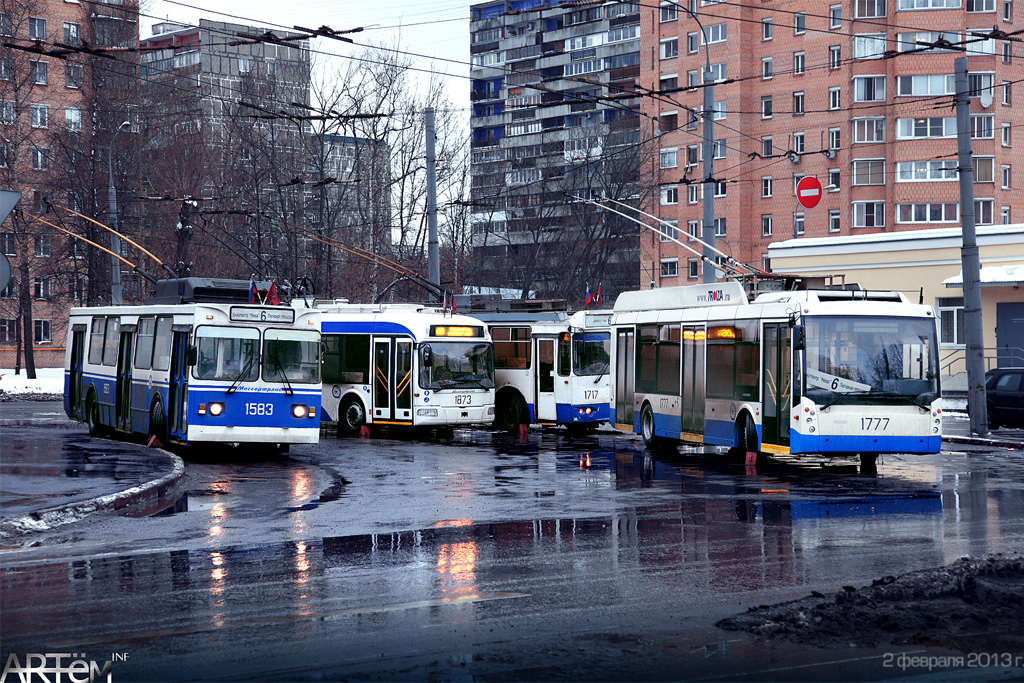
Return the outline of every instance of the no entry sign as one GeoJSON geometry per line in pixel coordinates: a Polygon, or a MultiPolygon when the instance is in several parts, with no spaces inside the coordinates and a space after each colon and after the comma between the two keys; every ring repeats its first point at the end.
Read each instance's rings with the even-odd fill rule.
{"type": "Polygon", "coordinates": [[[815,207],[821,200],[823,189],[819,179],[809,176],[800,180],[796,189],[799,203],[806,208],[811,209],[815,207]]]}

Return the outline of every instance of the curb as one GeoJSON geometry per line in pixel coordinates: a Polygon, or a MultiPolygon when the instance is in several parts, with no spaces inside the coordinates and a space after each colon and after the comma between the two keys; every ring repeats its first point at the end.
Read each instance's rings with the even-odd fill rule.
{"type": "Polygon", "coordinates": [[[185,472],[184,463],[180,457],[166,451],[158,451],[170,460],[173,471],[161,477],[114,494],[109,494],[91,499],[52,507],[0,522],[0,538],[27,534],[51,529],[78,521],[89,515],[101,512],[118,511],[127,511],[145,514],[163,498],[174,492],[185,472]]]}
{"type": "Polygon", "coordinates": [[[1024,448],[1024,442],[1005,440],[968,436],[948,435],[950,436],[943,435],[942,442],[975,445],[1020,449],[1024,448]]]}

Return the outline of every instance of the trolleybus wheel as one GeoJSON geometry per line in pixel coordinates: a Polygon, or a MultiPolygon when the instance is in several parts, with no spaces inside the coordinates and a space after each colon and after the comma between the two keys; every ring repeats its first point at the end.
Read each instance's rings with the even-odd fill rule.
{"type": "Polygon", "coordinates": [[[655,436],[655,427],[653,411],[649,404],[645,404],[642,414],[641,421],[641,432],[644,443],[648,448],[654,448],[658,446],[660,441],[659,437],[655,436]]]}
{"type": "Polygon", "coordinates": [[[501,400],[496,411],[496,422],[498,427],[507,431],[514,431],[518,429],[519,425],[525,422],[525,407],[521,398],[515,395],[510,396],[506,395],[501,400]]]}
{"type": "Polygon", "coordinates": [[[877,474],[877,454],[862,453],[860,456],[860,463],[861,461],[860,472],[863,474],[877,474]]]}
{"type": "Polygon", "coordinates": [[[86,404],[85,416],[88,427],[88,432],[90,436],[99,437],[103,436],[103,430],[99,420],[99,416],[98,405],[93,394],[91,394],[87,397],[86,404]]]}
{"type": "Polygon", "coordinates": [[[165,412],[161,402],[158,398],[154,402],[150,412],[149,432],[151,436],[155,436],[164,446],[168,445],[167,440],[167,426],[165,412]]]}
{"type": "Polygon", "coordinates": [[[358,436],[361,428],[366,422],[366,416],[363,404],[356,398],[350,397],[343,403],[339,413],[338,426],[339,435],[358,436]]]}
{"type": "Polygon", "coordinates": [[[745,453],[754,452],[758,452],[758,443],[756,427],[750,415],[746,412],[739,428],[739,444],[745,453]]]}

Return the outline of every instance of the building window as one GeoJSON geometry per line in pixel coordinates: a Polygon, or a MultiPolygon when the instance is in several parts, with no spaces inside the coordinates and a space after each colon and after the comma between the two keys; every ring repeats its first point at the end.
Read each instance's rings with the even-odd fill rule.
{"type": "Polygon", "coordinates": [[[34,128],[48,128],[48,105],[42,104],[30,104],[31,126],[34,128]]]}
{"type": "Polygon", "coordinates": [[[68,132],[81,132],[82,128],[82,113],[80,109],[74,108],[65,108],[65,127],[68,132]]]}
{"type": "Polygon", "coordinates": [[[994,157],[973,157],[974,183],[994,183],[995,179],[994,174],[994,157]]]}
{"type": "Polygon", "coordinates": [[[678,221],[676,220],[662,222],[659,226],[660,242],[669,242],[678,239],[678,221]]]}
{"type": "Polygon", "coordinates": [[[671,38],[660,41],[660,56],[662,60],[674,58],[678,57],[678,38],[671,38]]]}
{"type": "Polygon", "coordinates": [[[829,69],[833,70],[841,68],[841,46],[837,45],[829,46],[829,69]]]}
{"type": "Polygon", "coordinates": [[[885,101],[885,76],[862,76],[854,78],[854,98],[855,102],[881,102],[885,101]]]}
{"type": "Polygon", "coordinates": [[[801,75],[805,73],[805,54],[803,51],[794,53],[793,58],[793,75],[801,75]]]}
{"type": "MultiPolygon", "coordinates": [[[[1003,11],[1002,16],[1003,20],[1008,22],[1012,20],[1012,0],[1003,0],[1003,11]]],[[[1011,43],[1007,42],[1003,44],[1007,46],[1011,43]]]]}
{"type": "Polygon", "coordinates": [[[994,75],[991,73],[968,73],[968,79],[969,97],[974,98],[980,98],[986,91],[988,95],[995,95],[992,91],[994,84],[994,75]]]}
{"type": "Polygon", "coordinates": [[[804,235],[805,230],[805,215],[803,211],[794,212],[794,236],[804,235]]]}
{"type": "Polygon", "coordinates": [[[1010,225],[1010,206],[1001,206],[1001,224],[1006,225],[1010,225]]]}
{"type": "Polygon", "coordinates": [[[699,271],[698,260],[695,258],[689,258],[688,261],[688,275],[689,279],[695,279],[699,277],[699,271]]]}
{"type": "Polygon", "coordinates": [[[85,301],[85,278],[77,277],[72,277],[69,281],[69,289],[68,294],[71,301],[85,301]]]}
{"type": "Polygon", "coordinates": [[[832,29],[840,28],[842,23],[842,7],[839,3],[835,5],[830,5],[829,10],[829,15],[830,21],[829,28],[832,29]]]}
{"type": "Polygon", "coordinates": [[[854,143],[879,143],[885,141],[885,119],[881,117],[873,118],[856,119],[853,121],[854,129],[854,143]]]}
{"type": "Polygon", "coordinates": [[[975,217],[977,225],[992,225],[994,221],[993,213],[994,211],[994,199],[989,198],[985,199],[975,199],[975,217]]]}
{"type": "Polygon", "coordinates": [[[726,156],[726,139],[718,139],[713,142],[713,159],[724,159],[726,156]]]}
{"type": "Polygon", "coordinates": [[[929,182],[952,181],[957,179],[957,160],[922,160],[916,161],[897,162],[896,167],[896,182],[929,182]]]}
{"type": "Polygon", "coordinates": [[[46,40],[46,18],[30,17],[28,21],[29,35],[29,40],[42,41],[46,40]]]}
{"type": "Polygon", "coordinates": [[[660,262],[660,274],[662,278],[673,277],[678,277],[678,258],[672,258],[670,259],[662,259],[660,262]]]}
{"type": "Polygon", "coordinates": [[[689,220],[688,223],[688,229],[689,241],[695,241],[697,238],[700,231],[700,221],[696,220],[689,220]]]}
{"type": "Polygon", "coordinates": [[[48,81],[47,76],[47,62],[37,61],[30,61],[29,64],[30,70],[29,79],[32,84],[39,85],[46,85],[48,81]]]}
{"type": "Polygon", "coordinates": [[[43,172],[49,171],[49,149],[34,147],[32,150],[32,166],[33,170],[43,172]]]}
{"type": "Polygon", "coordinates": [[[806,175],[802,173],[793,173],[793,196],[797,196],[797,187],[800,182],[806,175]]]}
{"type": "Polygon", "coordinates": [[[1001,100],[1002,104],[1007,106],[1011,105],[1011,82],[1007,81],[1002,81],[1002,96],[1001,100]]]}
{"type": "Polygon", "coordinates": [[[768,79],[772,78],[773,74],[773,58],[767,57],[762,59],[762,79],[768,79]]]}
{"type": "Polygon", "coordinates": [[[773,111],[772,100],[772,96],[763,96],[761,104],[762,116],[765,119],[772,118],[773,111]]]}
{"type": "Polygon", "coordinates": [[[773,144],[771,136],[763,136],[761,139],[762,145],[762,149],[761,153],[762,157],[767,158],[772,156],[773,152],[773,144]]]}
{"type": "Polygon", "coordinates": [[[916,203],[896,204],[895,220],[897,224],[910,223],[954,223],[959,221],[958,203],[952,202],[935,202],[931,203],[916,203]]]}
{"type": "MultiPolygon", "coordinates": [[[[18,323],[17,319],[9,318],[7,319],[0,319],[0,342],[7,342],[12,343],[17,341],[17,335],[18,323]]],[[[1,294],[0,298],[3,298],[1,294]]]]}
{"type": "Polygon", "coordinates": [[[805,134],[802,132],[797,132],[793,134],[793,147],[792,151],[798,154],[803,154],[805,151],[805,134]]]}
{"type": "Polygon", "coordinates": [[[713,223],[714,229],[714,233],[716,237],[725,237],[727,234],[727,220],[724,216],[719,218],[715,218],[713,223]]]}
{"type": "Polygon", "coordinates": [[[840,211],[837,209],[833,209],[828,211],[828,228],[829,232],[840,232],[840,211]]]}
{"type": "Polygon", "coordinates": [[[692,184],[688,186],[688,204],[695,204],[698,202],[699,196],[702,192],[703,186],[696,184],[692,184]]]}
{"type": "Polygon", "coordinates": [[[841,87],[829,87],[829,110],[838,110],[841,106],[841,87]]]}
{"type": "Polygon", "coordinates": [[[82,67],[79,65],[65,64],[65,87],[73,89],[80,89],[82,86],[82,67]]]}
{"type": "Polygon", "coordinates": [[[710,76],[708,81],[713,82],[720,82],[726,80],[726,63],[712,63],[708,72],[710,76]]]}
{"type": "Polygon", "coordinates": [[[830,128],[828,131],[828,139],[829,149],[834,150],[840,149],[840,128],[830,128]]]}
{"type": "Polygon", "coordinates": [[[828,184],[827,189],[831,191],[838,191],[840,188],[840,184],[841,176],[840,169],[836,168],[830,168],[828,171],[828,184]]]}
{"type": "Polygon", "coordinates": [[[855,18],[874,18],[886,16],[886,4],[885,0],[855,0],[855,18]]]}
{"type": "Polygon", "coordinates": [[[885,223],[884,212],[885,202],[869,201],[867,202],[853,202],[853,227],[858,228],[869,228],[884,227],[885,223]]]}
{"type": "Polygon", "coordinates": [[[878,59],[884,56],[887,48],[886,35],[884,34],[866,34],[858,35],[854,37],[853,55],[854,59],[865,60],[878,59]]]}
{"type": "Polygon", "coordinates": [[[678,166],[678,161],[677,148],[668,148],[660,150],[660,168],[664,169],[669,168],[674,168],[678,166]]]}
{"type": "Polygon", "coordinates": [[[726,107],[726,101],[715,101],[712,106],[712,114],[713,120],[722,120],[726,119],[727,112],[726,107]]]}
{"type": "Polygon", "coordinates": [[[762,40],[771,40],[773,36],[773,18],[763,18],[762,21],[762,40]]]}
{"type": "Polygon", "coordinates": [[[995,12],[995,0],[966,0],[965,4],[967,13],[976,13],[995,12]]]}
{"type": "Polygon", "coordinates": [[[1001,142],[1002,146],[1007,147],[1011,147],[1011,124],[1005,122],[1001,124],[1001,142]]]}
{"type": "Polygon", "coordinates": [[[896,135],[897,139],[947,138],[956,136],[956,117],[918,117],[916,118],[901,118],[897,120],[897,130],[896,135]]]}
{"type": "Polygon", "coordinates": [[[687,49],[688,53],[693,53],[697,52],[701,44],[701,34],[698,32],[691,32],[687,34],[687,49]]]}
{"type": "Polygon", "coordinates": [[[947,345],[965,345],[965,331],[964,302],[963,297],[936,297],[936,307],[939,321],[940,343],[947,345]]]}
{"type": "Polygon", "coordinates": [[[9,37],[13,35],[12,30],[12,22],[9,14],[5,13],[0,13],[0,36],[4,36],[9,37]]]}
{"type": "Polygon", "coordinates": [[[49,300],[51,293],[51,277],[33,277],[34,282],[33,295],[36,300],[49,300]]]}
{"type": "Polygon", "coordinates": [[[1011,166],[1007,164],[1003,164],[1001,167],[1001,189],[1011,189],[1011,166]]]}
{"type": "Polygon", "coordinates": [[[940,9],[950,9],[959,8],[961,4],[960,0],[898,0],[897,6],[899,10],[917,10],[940,9]]]}
{"type": "Polygon", "coordinates": [[[36,234],[34,237],[34,253],[35,257],[43,258],[47,258],[51,256],[51,236],[47,234],[36,234]]]}
{"type": "Polygon", "coordinates": [[[670,187],[662,187],[660,191],[661,197],[661,205],[673,205],[678,204],[678,190],[677,186],[672,186],[670,187]]]}
{"type": "Polygon", "coordinates": [[[955,90],[954,75],[937,74],[936,75],[897,76],[897,96],[921,96],[954,94],[955,90]]]}
{"type": "Polygon", "coordinates": [[[674,4],[662,3],[660,6],[660,22],[664,23],[665,22],[675,21],[677,18],[677,9],[674,4]]]}
{"type": "Polygon", "coordinates": [[[762,229],[762,236],[771,236],[773,228],[772,223],[772,215],[768,214],[768,215],[761,215],[762,229]]]}
{"type": "Polygon", "coordinates": [[[34,321],[34,339],[35,343],[47,343],[52,341],[51,336],[51,321],[47,319],[38,319],[34,321]]]}
{"type": "Polygon", "coordinates": [[[1012,63],[1012,43],[1008,41],[1004,41],[1001,48],[1002,62],[1007,64],[1012,63]]]}
{"type": "Polygon", "coordinates": [[[805,113],[804,104],[804,91],[793,92],[793,115],[801,115],[805,113]]]}
{"type": "Polygon", "coordinates": [[[64,37],[64,44],[72,46],[78,46],[80,43],[80,25],[76,23],[66,22],[63,23],[64,37]]]}
{"type": "Polygon", "coordinates": [[[0,253],[6,256],[16,256],[16,243],[15,234],[12,232],[0,232],[0,253]]]}
{"type": "Polygon", "coordinates": [[[11,125],[15,122],[14,109],[14,104],[13,100],[2,100],[0,103],[0,123],[7,125],[11,125]]]}
{"type": "Polygon", "coordinates": [[[806,16],[805,12],[795,12],[794,15],[794,34],[803,34],[806,29],[806,16]]]}
{"type": "Polygon", "coordinates": [[[245,58],[239,58],[238,63],[238,69],[240,74],[246,74],[250,72],[251,68],[251,64],[249,59],[245,58]]]}
{"type": "Polygon", "coordinates": [[[761,180],[762,182],[762,197],[771,197],[773,193],[773,180],[772,176],[763,176],[761,180]]]}

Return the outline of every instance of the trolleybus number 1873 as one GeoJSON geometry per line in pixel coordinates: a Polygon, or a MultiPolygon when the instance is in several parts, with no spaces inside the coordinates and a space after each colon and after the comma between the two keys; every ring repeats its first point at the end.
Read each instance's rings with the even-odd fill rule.
{"type": "Polygon", "coordinates": [[[890,418],[884,418],[862,417],[861,420],[863,430],[868,431],[885,431],[888,427],[890,418]]]}
{"type": "Polygon", "coordinates": [[[468,394],[455,394],[455,401],[456,405],[461,406],[466,406],[471,405],[472,401],[472,395],[468,394]]]}

